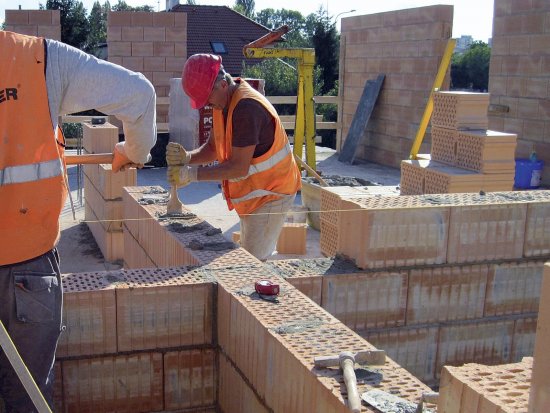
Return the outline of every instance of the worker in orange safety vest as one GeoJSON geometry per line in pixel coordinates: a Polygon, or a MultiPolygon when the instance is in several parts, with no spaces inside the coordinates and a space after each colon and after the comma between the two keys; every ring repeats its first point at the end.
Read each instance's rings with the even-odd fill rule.
{"type": "MultiPolygon", "coordinates": [[[[126,140],[115,145],[112,168],[115,172],[130,166],[141,166],[150,159],[150,151],[156,140],[155,92],[150,82],[141,75],[118,66],[95,58],[61,42],[4,31],[0,32],[0,137],[0,319],[5,326],[21,357],[48,403],[52,406],[53,367],[57,343],[62,327],[62,291],[58,253],[55,247],[59,238],[59,217],[65,203],[68,190],[64,160],[64,139],[58,123],[59,116],[91,109],[118,116],[123,122],[126,140]]],[[[0,351],[0,398],[4,401],[7,412],[31,412],[36,410],[4,353],[0,351]]]]}
{"type": "Polygon", "coordinates": [[[240,242],[244,248],[259,259],[265,260],[273,253],[287,213],[293,204],[296,194],[301,185],[301,176],[293,156],[287,136],[277,112],[267,99],[241,78],[234,79],[223,69],[221,56],[209,54],[195,54],[185,62],[182,75],[182,86],[195,110],[210,104],[213,108],[213,132],[208,142],[196,150],[187,151],[179,144],[171,142],[167,145],[168,180],[172,185],[183,186],[194,181],[222,181],[223,194],[230,210],[235,209],[240,218],[240,242]],[[215,160],[219,161],[216,165],[203,167],[195,165],[210,163],[215,160]]]}

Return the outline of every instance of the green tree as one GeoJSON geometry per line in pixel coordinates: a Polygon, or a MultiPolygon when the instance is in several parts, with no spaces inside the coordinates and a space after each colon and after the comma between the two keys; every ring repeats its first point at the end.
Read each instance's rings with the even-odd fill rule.
{"type": "MultiPolygon", "coordinates": [[[[45,8],[48,10],[60,10],[61,40],[62,41],[77,48],[82,49],[86,42],[88,35],[89,28],[88,27],[87,13],[81,1],[75,0],[47,0],[45,8]]],[[[40,4],[40,9],[44,9],[44,5],[40,4]]]]}
{"type": "Polygon", "coordinates": [[[150,12],[154,12],[154,7],[147,5],[134,7],[129,5],[123,0],[118,0],[118,1],[112,8],[113,11],[139,11],[150,12]]]}
{"type": "Polygon", "coordinates": [[[323,82],[321,91],[324,95],[333,89],[338,78],[339,54],[339,37],[336,30],[335,23],[332,23],[329,18],[323,18],[325,14],[321,7],[318,13],[318,17],[314,26],[314,32],[312,37],[312,41],[315,49],[316,63],[321,67],[321,75],[323,82]]]}
{"type": "Polygon", "coordinates": [[[255,18],[254,17],[255,9],[255,1],[253,0],[236,0],[233,9],[238,12],[246,16],[251,19],[255,18]]]}
{"type": "Polygon", "coordinates": [[[107,40],[107,13],[110,9],[110,5],[108,1],[105,2],[103,6],[101,6],[98,0],[96,0],[92,7],[88,20],[89,22],[89,31],[85,49],[87,52],[98,56],[98,47],[101,43],[105,43],[107,40]]]}
{"type": "Polygon", "coordinates": [[[453,55],[451,70],[451,86],[455,89],[466,89],[482,91],[487,91],[488,89],[490,55],[491,51],[489,46],[485,42],[477,41],[470,46],[467,51],[462,54],[457,54],[453,55]]]}
{"type": "Polygon", "coordinates": [[[302,14],[298,11],[283,9],[275,10],[271,8],[264,9],[257,13],[255,20],[259,23],[272,30],[278,28],[283,25],[287,25],[289,27],[289,31],[285,36],[285,43],[280,47],[311,47],[310,37],[306,30],[306,20],[302,14]]]}

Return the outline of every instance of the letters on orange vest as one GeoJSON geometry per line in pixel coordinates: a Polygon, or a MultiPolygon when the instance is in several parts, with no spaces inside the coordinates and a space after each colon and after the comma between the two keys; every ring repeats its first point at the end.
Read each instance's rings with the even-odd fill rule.
{"type": "Polygon", "coordinates": [[[275,110],[269,101],[242,79],[237,79],[240,85],[233,94],[228,110],[227,120],[224,127],[223,114],[221,110],[214,110],[214,127],[213,131],[218,161],[222,163],[231,157],[232,140],[233,135],[232,126],[232,120],[233,112],[238,102],[242,99],[253,99],[262,104],[275,120],[275,135],[273,145],[265,154],[253,159],[246,176],[240,178],[222,181],[222,186],[225,198],[230,210],[234,208],[239,215],[251,213],[266,203],[279,198],[284,195],[295,194],[300,187],[301,183],[300,173],[295,161],[283,126],[275,110]]]}
{"type": "Polygon", "coordinates": [[[0,239],[0,265],[13,264],[34,258],[52,249],[55,245],[59,236],[59,217],[66,199],[66,189],[64,181],[63,149],[57,141],[63,141],[60,129],[54,130],[50,116],[45,76],[45,44],[43,39],[0,30],[0,55],[4,57],[0,68],[0,226],[4,235],[0,239]]]}

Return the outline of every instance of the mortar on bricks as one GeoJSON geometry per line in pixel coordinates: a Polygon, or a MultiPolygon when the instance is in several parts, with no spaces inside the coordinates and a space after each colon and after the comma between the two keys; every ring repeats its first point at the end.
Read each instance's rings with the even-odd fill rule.
{"type": "MultiPolygon", "coordinates": [[[[321,187],[318,180],[313,177],[303,177],[302,182],[301,195],[302,205],[306,207],[308,211],[307,216],[307,224],[311,227],[320,231],[321,187]]],[[[380,184],[359,178],[334,175],[328,175],[326,176],[322,176],[323,180],[331,187],[336,186],[363,187],[364,186],[376,186],[380,184]]]]}

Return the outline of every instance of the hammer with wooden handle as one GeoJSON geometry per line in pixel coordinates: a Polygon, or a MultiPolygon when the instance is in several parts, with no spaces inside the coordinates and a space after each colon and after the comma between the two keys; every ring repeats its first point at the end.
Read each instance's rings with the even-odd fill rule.
{"type": "Polygon", "coordinates": [[[357,383],[354,367],[354,363],[373,365],[384,365],[386,355],[384,350],[366,350],[355,353],[347,352],[343,352],[336,356],[314,357],[314,364],[316,368],[336,367],[338,366],[342,369],[345,383],[348,395],[348,406],[353,413],[359,413],[361,409],[361,399],[358,392],[357,383]]]}
{"type": "Polygon", "coordinates": [[[100,153],[96,154],[91,154],[69,155],[70,154],[65,155],[65,161],[67,165],[86,164],[111,164],[113,160],[114,155],[111,153],[100,153]]]}

